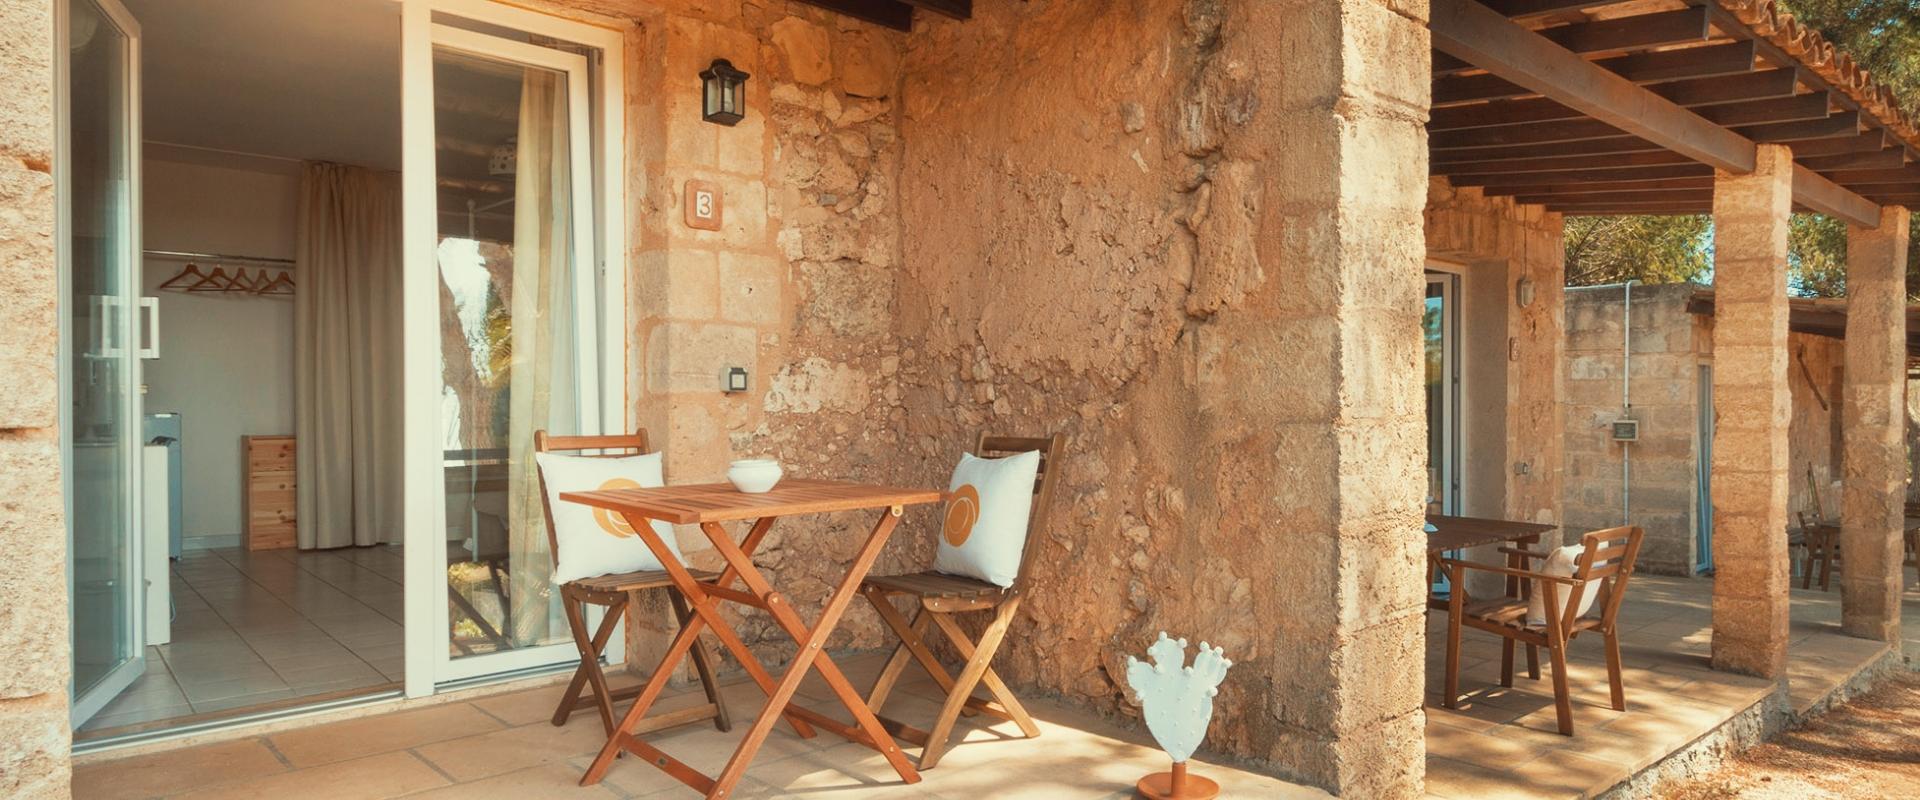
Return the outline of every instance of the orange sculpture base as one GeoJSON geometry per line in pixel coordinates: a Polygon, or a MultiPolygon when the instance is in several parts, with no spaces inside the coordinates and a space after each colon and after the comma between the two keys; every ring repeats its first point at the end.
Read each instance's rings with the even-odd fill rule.
{"type": "Polygon", "coordinates": [[[1136,785],[1137,796],[1149,800],[1211,800],[1219,795],[1219,785],[1211,779],[1187,773],[1185,762],[1175,762],[1170,772],[1153,773],[1140,779],[1136,785]]]}

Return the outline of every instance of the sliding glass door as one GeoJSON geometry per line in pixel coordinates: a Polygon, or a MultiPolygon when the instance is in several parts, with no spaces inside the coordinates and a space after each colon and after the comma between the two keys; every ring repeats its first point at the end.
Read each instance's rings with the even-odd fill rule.
{"type": "Polygon", "coordinates": [[[550,579],[552,560],[531,449],[535,430],[592,433],[621,424],[602,384],[604,349],[601,237],[592,62],[583,50],[515,29],[485,3],[410,3],[406,10],[404,73],[408,248],[405,324],[409,423],[432,422],[408,433],[409,607],[419,609],[427,623],[417,627],[410,609],[410,664],[418,652],[433,664],[430,678],[409,670],[409,692],[417,694],[437,683],[565,662],[577,658],[550,579]]]}
{"type": "Polygon", "coordinates": [[[139,507],[139,344],[135,317],[138,312],[138,26],[116,0],[65,0],[58,4],[60,144],[56,160],[60,202],[61,436],[69,537],[68,566],[72,652],[72,721],[77,728],[141,674],[145,669],[141,611],[144,592],[136,511],[139,507]]]}

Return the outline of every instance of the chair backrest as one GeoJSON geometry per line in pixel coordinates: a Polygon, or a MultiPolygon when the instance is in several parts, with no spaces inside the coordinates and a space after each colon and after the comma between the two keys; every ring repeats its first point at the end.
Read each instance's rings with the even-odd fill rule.
{"type": "MultiPolygon", "coordinates": [[[[1818,481],[1812,464],[1809,462],[1806,473],[1806,477],[1809,493],[1810,512],[1813,521],[1817,524],[1825,524],[1825,520],[1818,481]]],[[[1803,514],[1802,519],[1805,527],[1805,515],[1803,514]]]]}
{"type": "Polygon", "coordinates": [[[1601,582],[1605,597],[1601,617],[1601,630],[1611,630],[1635,564],[1644,535],[1643,529],[1637,526],[1625,526],[1589,532],[1582,537],[1583,550],[1577,560],[1573,578],[1576,584],[1562,601],[1565,605],[1562,631],[1572,632],[1579,615],[1578,598],[1595,582],[1601,582]]]}
{"type": "Polygon", "coordinates": [[[1058,459],[1065,437],[1057,433],[1047,437],[1028,437],[998,436],[983,433],[979,438],[973,452],[977,457],[986,458],[1004,457],[1032,451],[1040,452],[1040,462],[1025,545],[1012,592],[1023,593],[1032,575],[1031,567],[1037,548],[1037,540],[1045,528],[1053,496],[1058,459]]]}
{"type": "MultiPolygon", "coordinates": [[[[615,457],[647,453],[649,448],[649,440],[645,428],[640,428],[632,434],[577,436],[551,436],[544,430],[536,430],[534,434],[534,453],[557,452],[602,451],[591,455],[598,457],[615,457]]],[[[546,525],[550,556],[554,566],[558,566],[558,540],[543,471],[536,466],[536,473],[539,479],[539,494],[546,525]]]]}

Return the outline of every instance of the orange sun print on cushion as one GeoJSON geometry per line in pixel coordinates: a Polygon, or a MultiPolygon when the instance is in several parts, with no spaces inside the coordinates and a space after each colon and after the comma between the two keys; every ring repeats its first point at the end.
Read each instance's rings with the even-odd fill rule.
{"type": "Polygon", "coordinates": [[[946,508],[942,532],[945,542],[954,547],[961,547],[969,537],[979,515],[980,503],[978,492],[971,484],[964,484],[952,493],[946,508]]]}
{"type": "MultiPolygon", "coordinates": [[[[620,513],[596,507],[592,509],[595,522],[608,535],[622,538],[636,536],[636,531],[620,513]]],[[[626,478],[612,478],[596,488],[601,491],[643,488],[636,482],[626,478]]]]}

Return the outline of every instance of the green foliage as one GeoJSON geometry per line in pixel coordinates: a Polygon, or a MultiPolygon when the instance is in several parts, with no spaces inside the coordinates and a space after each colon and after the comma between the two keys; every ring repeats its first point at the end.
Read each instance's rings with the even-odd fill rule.
{"type": "Polygon", "coordinates": [[[1780,5],[1805,24],[1815,29],[1873,74],[1876,81],[1890,88],[1909,112],[1920,110],[1920,0],[1780,0],[1780,5]]]}
{"type": "MultiPolygon", "coordinates": [[[[1566,265],[1569,285],[1589,285],[1637,279],[1650,284],[1707,279],[1711,270],[1711,219],[1706,217],[1568,218],[1566,228],[1566,265]]],[[[1909,113],[1920,112],[1920,0],[1780,0],[1780,4],[1803,23],[1813,27],[1870,72],[1878,83],[1889,87],[1909,113]]],[[[1820,215],[1795,215],[1789,237],[1789,287],[1798,296],[1844,297],[1847,230],[1845,223],[1820,215]]],[[[1909,251],[1908,280],[1910,296],[1920,297],[1920,246],[1909,251]]],[[[1912,234],[1920,243],[1920,217],[1916,217],[1912,234]]]]}
{"type": "Polygon", "coordinates": [[[1610,217],[1568,217],[1565,222],[1566,284],[1576,286],[1616,283],[1632,279],[1651,284],[1706,280],[1710,270],[1710,218],[1705,216],[1618,216],[1610,217]]]}

